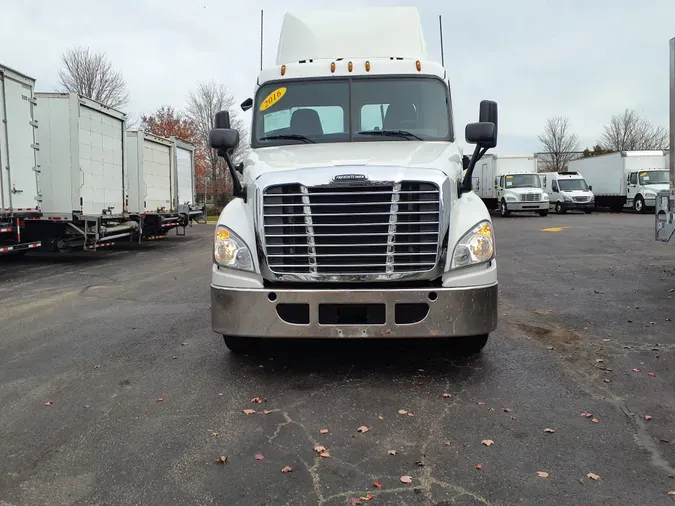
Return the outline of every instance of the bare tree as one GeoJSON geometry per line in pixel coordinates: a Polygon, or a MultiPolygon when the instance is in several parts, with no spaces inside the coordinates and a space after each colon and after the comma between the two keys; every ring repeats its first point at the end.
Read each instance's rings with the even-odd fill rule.
{"type": "Polygon", "coordinates": [[[606,150],[615,151],[646,150],[663,150],[668,149],[668,130],[662,126],[652,124],[649,120],[640,116],[635,110],[625,109],[621,114],[613,115],[609,123],[604,127],[604,131],[598,143],[606,150]]]}
{"type": "Polygon", "coordinates": [[[571,132],[570,122],[567,117],[559,116],[546,119],[544,131],[538,138],[542,146],[544,152],[541,157],[542,170],[558,172],[565,170],[569,162],[577,157],[577,153],[579,149],[579,140],[576,134],[571,132]]]}
{"type": "MultiPolygon", "coordinates": [[[[187,104],[187,115],[197,127],[197,134],[202,140],[204,145],[208,146],[209,133],[213,126],[215,114],[220,111],[226,111],[230,112],[231,128],[239,130],[240,134],[240,144],[233,154],[233,160],[236,164],[243,159],[248,148],[244,140],[246,135],[244,123],[235,111],[235,98],[225,85],[212,81],[208,82],[200,82],[195,90],[190,92],[187,104]]],[[[211,185],[215,192],[220,196],[231,189],[231,181],[229,171],[226,166],[224,160],[218,157],[215,150],[208,149],[208,164],[210,168],[211,185]]]]}
{"type": "Polygon", "coordinates": [[[129,103],[130,97],[125,79],[121,71],[115,69],[105,53],[92,52],[88,47],[76,46],[65,51],[61,56],[62,67],[58,72],[60,84],[68,91],[78,93],[113,108],[121,108],[129,103]]]}

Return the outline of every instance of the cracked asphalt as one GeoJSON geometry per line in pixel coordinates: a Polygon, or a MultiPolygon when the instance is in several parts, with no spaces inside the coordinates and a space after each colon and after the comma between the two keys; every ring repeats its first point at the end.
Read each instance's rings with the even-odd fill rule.
{"type": "Polygon", "coordinates": [[[287,505],[342,505],[362,499],[360,504],[497,504],[674,504],[668,494],[675,487],[675,246],[653,242],[654,215],[568,214],[564,216],[495,218],[500,282],[500,323],[480,358],[459,358],[435,342],[301,343],[270,346],[262,356],[234,357],[210,328],[209,295],[212,225],[192,226],[185,237],[66,257],[38,254],[0,264],[0,505],[206,504],[287,505]],[[323,445],[331,456],[323,459],[313,448],[323,445]],[[411,484],[401,483],[400,476],[412,476],[411,484]]]}

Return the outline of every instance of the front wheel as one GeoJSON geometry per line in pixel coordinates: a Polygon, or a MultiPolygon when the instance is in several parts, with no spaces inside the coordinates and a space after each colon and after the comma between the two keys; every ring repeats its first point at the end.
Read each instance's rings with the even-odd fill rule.
{"type": "Polygon", "coordinates": [[[261,339],[236,336],[231,336],[223,335],[225,344],[230,351],[235,354],[248,354],[253,353],[259,350],[261,339]]]}
{"type": "Polygon", "coordinates": [[[544,217],[548,215],[549,211],[547,210],[541,210],[539,211],[538,212],[539,216],[544,217]]]}
{"type": "Polygon", "coordinates": [[[555,210],[557,214],[564,214],[566,211],[560,201],[557,201],[555,205],[555,210]]]}
{"type": "Polygon", "coordinates": [[[646,208],[643,197],[639,195],[634,199],[634,203],[633,206],[635,211],[639,213],[644,213],[646,208]]]}
{"type": "Polygon", "coordinates": [[[489,334],[483,334],[483,335],[459,337],[460,338],[450,338],[453,350],[462,355],[474,355],[480,353],[487,343],[488,342],[489,334]]]}
{"type": "Polygon", "coordinates": [[[508,209],[505,201],[503,199],[500,204],[500,213],[502,217],[506,217],[510,216],[511,212],[508,209]]]}

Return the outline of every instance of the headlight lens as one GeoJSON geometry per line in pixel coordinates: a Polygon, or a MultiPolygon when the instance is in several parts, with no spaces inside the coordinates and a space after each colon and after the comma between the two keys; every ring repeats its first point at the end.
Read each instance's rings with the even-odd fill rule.
{"type": "Polygon", "coordinates": [[[216,228],[214,243],[214,260],[219,266],[247,271],[253,271],[253,264],[251,252],[242,239],[240,238],[225,226],[220,225],[216,228]]]}
{"type": "Polygon", "coordinates": [[[459,242],[455,248],[453,255],[452,267],[454,268],[483,263],[487,262],[494,257],[494,237],[491,223],[487,221],[483,221],[477,225],[465,235],[459,242]]]}
{"type": "Polygon", "coordinates": [[[565,201],[573,201],[573,200],[570,196],[565,193],[562,194],[565,201]]]}
{"type": "Polygon", "coordinates": [[[547,193],[543,193],[542,198],[542,200],[549,200],[549,195],[547,193]]]}
{"type": "Polygon", "coordinates": [[[652,198],[656,198],[656,193],[652,192],[645,192],[645,196],[651,199],[652,198]]]}
{"type": "Polygon", "coordinates": [[[507,197],[506,195],[506,200],[509,201],[515,201],[517,200],[515,196],[509,195],[507,197]]]}

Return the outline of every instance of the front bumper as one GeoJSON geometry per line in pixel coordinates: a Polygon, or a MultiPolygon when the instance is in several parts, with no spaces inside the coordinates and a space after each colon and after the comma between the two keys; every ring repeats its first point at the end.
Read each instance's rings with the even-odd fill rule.
{"type": "Polygon", "coordinates": [[[532,202],[510,201],[512,202],[506,201],[507,209],[514,212],[534,211],[549,210],[549,201],[532,202]]]}
{"type": "Polygon", "coordinates": [[[417,338],[467,336],[487,334],[496,328],[498,313],[498,284],[483,287],[462,289],[452,288],[420,289],[293,290],[289,289],[236,289],[211,286],[212,327],[215,332],[230,336],[280,338],[417,338]],[[291,304],[295,310],[294,319],[301,313],[307,317],[303,323],[289,323],[280,317],[280,306],[286,311],[291,304]],[[356,315],[360,318],[365,314],[365,305],[370,306],[369,320],[375,323],[342,323],[356,315]],[[340,308],[351,306],[340,318],[340,308]],[[428,308],[425,317],[423,309],[425,304],[428,308]]]}
{"type": "Polygon", "coordinates": [[[564,211],[571,210],[591,210],[595,208],[595,201],[585,202],[563,201],[559,201],[564,211]]]}

